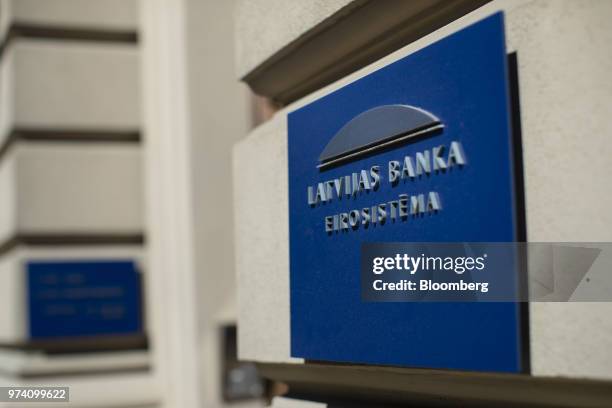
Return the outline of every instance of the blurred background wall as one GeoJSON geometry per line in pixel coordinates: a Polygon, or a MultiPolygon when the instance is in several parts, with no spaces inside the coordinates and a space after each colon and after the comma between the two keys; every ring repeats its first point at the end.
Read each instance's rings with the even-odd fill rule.
{"type": "Polygon", "coordinates": [[[47,0],[1,0],[0,5],[0,221],[0,303],[0,385],[71,385],[71,406],[172,406],[187,400],[199,406],[261,405],[265,387],[252,367],[236,361],[236,285],[234,273],[231,153],[233,144],[250,129],[255,118],[251,93],[234,78],[233,1],[47,0]],[[36,336],[30,298],[50,292],[89,291],[82,305],[69,298],[39,304],[45,318],[58,326],[36,336]],[[32,261],[51,269],[39,294],[32,288],[32,261]],[[98,306],[111,323],[94,333],[84,329],[104,326],[78,315],[98,306]],[[173,145],[184,149],[179,172],[168,171],[173,145]],[[120,299],[104,297],[110,287],[127,295],[120,299]],[[174,198],[168,186],[190,181],[174,198]],[[175,241],[182,253],[175,258],[165,239],[175,241]],[[122,316],[133,314],[132,322],[114,317],[120,305],[122,316]],[[172,229],[185,223],[189,226],[176,235],[172,229]],[[179,209],[171,208],[177,201],[185,205],[179,209]],[[104,299],[97,306],[91,298],[104,299]],[[184,263],[171,263],[182,256],[184,263]]]}
{"type": "MultiPolygon", "coordinates": [[[[202,393],[206,406],[217,406],[223,402],[222,388],[224,380],[229,380],[230,373],[222,374],[226,363],[225,347],[235,345],[236,305],[236,284],[234,266],[234,246],[233,189],[231,181],[232,165],[231,147],[252,127],[254,121],[251,94],[247,87],[235,80],[234,59],[234,2],[190,0],[186,2],[187,14],[187,49],[190,119],[192,137],[192,178],[193,182],[195,267],[198,281],[199,326],[202,353],[201,360],[204,369],[202,393]]],[[[246,372],[234,371],[233,378],[240,379],[242,375],[248,375],[248,368],[246,372]]],[[[255,385],[254,393],[262,391],[255,385]]]]}
{"type": "Polygon", "coordinates": [[[151,367],[149,330],[151,317],[146,310],[148,279],[144,193],[143,142],[141,107],[141,57],[139,39],[140,4],[134,0],[83,1],[61,0],[40,1],[24,0],[1,0],[0,5],[0,241],[0,284],[2,308],[0,319],[0,383],[5,386],[52,385],[70,385],[75,406],[116,406],[153,404],[160,400],[151,367]]]}

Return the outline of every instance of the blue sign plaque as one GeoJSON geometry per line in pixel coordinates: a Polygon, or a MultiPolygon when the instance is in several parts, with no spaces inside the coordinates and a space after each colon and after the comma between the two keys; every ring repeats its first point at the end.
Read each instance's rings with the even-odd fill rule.
{"type": "Polygon", "coordinates": [[[99,335],[113,335],[136,334],[142,332],[141,313],[141,294],[140,275],[133,261],[29,261],[27,265],[29,320],[29,338],[38,340],[51,338],[80,337],[99,335]]]}
{"type": "Polygon", "coordinates": [[[500,12],[380,69],[288,115],[290,259],[291,356],[311,360],[451,369],[508,372],[524,372],[520,308],[518,303],[475,303],[363,302],[361,297],[360,274],[360,248],[363,243],[390,242],[511,242],[517,240],[517,217],[503,16],[500,12]]]}

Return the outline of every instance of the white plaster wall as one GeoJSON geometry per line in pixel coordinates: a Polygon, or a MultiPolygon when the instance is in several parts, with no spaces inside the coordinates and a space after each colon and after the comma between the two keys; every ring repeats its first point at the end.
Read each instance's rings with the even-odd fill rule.
{"type": "Polygon", "coordinates": [[[140,93],[138,48],[131,44],[110,44],[74,41],[17,39],[9,44],[0,60],[0,143],[7,137],[8,133],[16,127],[39,129],[71,129],[133,131],[138,129],[140,124],[140,93]]]}
{"type": "Polygon", "coordinates": [[[11,0],[0,0],[0,43],[4,39],[12,18],[12,5],[11,0]]]}
{"type": "MultiPolygon", "coordinates": [[[[612,39],[612,3],[603,1],[545,0],[500,0],[489,4],[355,73],[308,96],[277,113],[272,120],[254,131],[236,147],[234,160],[236,201],[237,263],[239,281],[240,353],[243,358],[262,361],[291,361],[289,350],[288,244],[286,128],[286,114],[395,60],[399,59],[499,10],[505,10],[508,51],[518,50],[525,168],[528,238],[532,241],[610,241],[612,237],[612,192],[609,181],[612,125],[608,118],[611,109],[612,87],[608,72],[612,72],[612,56],[609,45],[612,39]]],[[[612,378],[612,305],[579,303],[563,304],[532,304],[530,321],[533,374],[545,376],[572,376],[596,378],[612,378]]]]}
{"type": "Polygon", "coordinates": [[[138,129],[140,112],[139,63],[138,48],[131,44],[112,44],[72,41],[62,41],[19,39],[11,45],[13,49],[15,81],[14,89],[14,121],[16,125],[27,127],[46,127],[131,130],[138,129]]]}
{"type": "Polygon", "coordinates": [[[21,143],[12,150],[17,158],[17,230],[23,233],[137,233],[143,231],[143,190],[141,153],[139,145],[109,144],[92,145],[88,144],[21,143]]]}
{"type": "MultiPolygon", "coordinates": [[[[189,90],[189,104],[192,176],[194,234],[195,264],[197,274],[198,338],[201,354],[202,381],[198,386],[201,391],[204,406],[218,407],[225,406],[222,397],[222,374],[223,326],[236,324],[237,319],[234,247],[233,191],[231,181],[232,165],[231,156],[233,144],[249,131],[251,124],[250,94],[246,86],[235,80],[234,71],[234,53],[233,0],[189,0],[185,2],[187,9],[187,62],[189,90]]],[[[262,406],[264,401],[243,401],[239,406],[262,406]]]]}
{"type": "Polygon", "coordinates": [[[313,27],[323,22],[333,14],[350,4],[360,2],[353,0],[237,0],[235,9],[236,55],[236,76],[241,78],[284,47],[308,32],[313,27]]]}
{"type": "Polygon", "coordinates": [[[4,142],[5,138],[8,134],[13,126],[14,110],[14,93],[15,85],[14,66],[13,62],[14,60],[12,48],[10,47],[4,50],[4,53],[0,59],[0,144],[4,142]]]}
{"type": "MultiPolygon", "coordinates": [[[[529,241],[612,242],[612,185],[609,180],[612,154],[612,124],[609,119],[612,108],[612,52],[610,46],[612,42],[612,1],[566,1],[532,1],[513,11],[508,28],[508,46],[518,51],[524,152],[528,237],[529,241]]],[[[532,303],[530,308],[532,360],[532,372],[537,375],[566,375],[590,377],[612,378],[612,303],[532,303]]]]}
{"type": "Polygon", "coordinates": [[[138,23],[138,0],[42,0],[0,0],[0,13],[8,19],[22,23],[57,26],[82,27],[104,29],[135,29],[138,23]]]}
{"type": "Polygon", "coordinates": [[[24,288],[25,280],[24,274],[19,272],[19,263],[16,257],[11,257],[3,256],[0,260],[0,310],[2,310],[0,317],[0,343],[11,343],[25,339],[27,323],[25,319],[25,313],[26,309],[24,288]]]}
{"type": "Polygon", "coordinates": [[[236,145],[234,152],[234,174],[236,258],[239,304],[239,326],[238,338],[240,359],[270,362],[302,361],[290,358],[289,269],[288,197],[286,120],[283,112],[252,132],[248,139],[236,145]]]}
{"type": "Polygon", "coordinates": [[[5,157],[0,163],[0,243],[13,232],[17,229],[17,198],[16,194],[17,190],[16,181],[16,163],[13,157],[5,157]]]}

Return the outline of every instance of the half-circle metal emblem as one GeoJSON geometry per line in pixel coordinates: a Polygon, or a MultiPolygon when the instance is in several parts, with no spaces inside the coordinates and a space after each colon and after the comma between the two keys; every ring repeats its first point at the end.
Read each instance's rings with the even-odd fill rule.
{"type": "Polygon", "coordinates": [[[362,155],[387,147],[393,144],[402,142],[414,137],[427,135],[445,127],[435,115],[422,109],[413,106],[396,104],[398,105],[386,105],[373,108],[358,115],[345,124],[334,136],[320,154],[318,168],[323,168],[357,158],[362,155]]]}

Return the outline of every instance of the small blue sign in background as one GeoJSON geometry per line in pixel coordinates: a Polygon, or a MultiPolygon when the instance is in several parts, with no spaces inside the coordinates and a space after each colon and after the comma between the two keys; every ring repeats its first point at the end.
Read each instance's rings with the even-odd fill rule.
{"type": "Polygon", "coordinates": [[[522,372],[521,325],[519,307],[516,303],[365,303],[360,298],[360,247],[363,242],[511,242],[517,240],[517,227],[509,100],[503,18],[500,12],[383,68],[289,114],[288,123],[290,260],[291,355],[311,360],[450,369],[513,372],[522,372]],[[418,140],[325,170],[317,169],[319,156],[332,137],[355,116],[378,106],[398,104],[414,106],[432,113],[444,124],[443,132],[418,140]],[[399,194],[439,192],[443,210],[401,222],[388,222],[384,225],[330,234],[325,233],[324,217],[397,199],[399,194]],[[451,141],[459,141],[464,149],[467,165],[392,186],[387,181],[387,163],[442,145],[448,146],[451,141]],[[366,169],[379,164],[383,178],[379,190],[347,200],[336,200],[312,207],[308,205],[308,186],[366,169]]]}
{"type": "Polygon", "coordinates": [[[141,289],[140,275],[133,261],[31,261],[26,263],[27,271],[29,315],[29,331],[31,339],[45,339],[50,338],[104,335],[136,334],[142,332],[141,289]]]}

